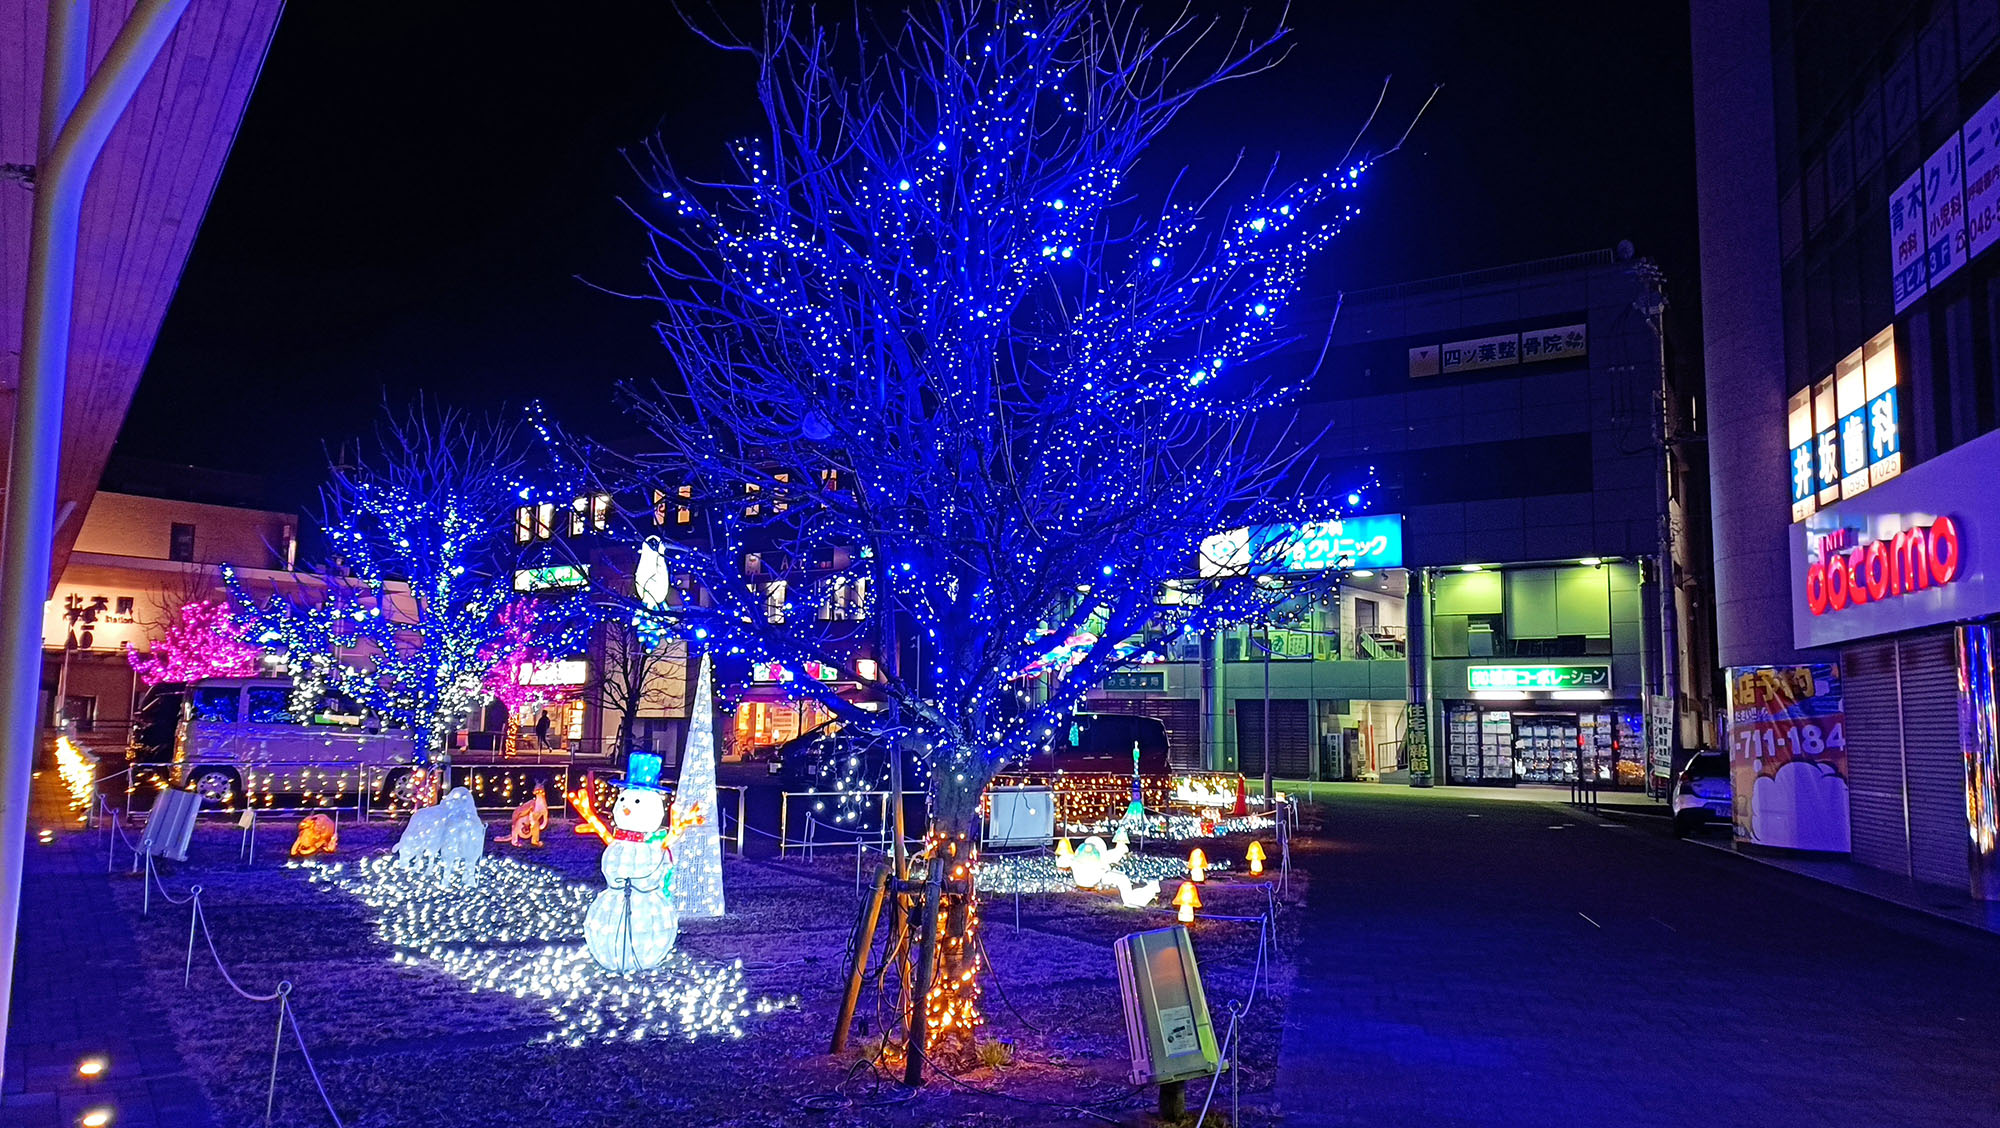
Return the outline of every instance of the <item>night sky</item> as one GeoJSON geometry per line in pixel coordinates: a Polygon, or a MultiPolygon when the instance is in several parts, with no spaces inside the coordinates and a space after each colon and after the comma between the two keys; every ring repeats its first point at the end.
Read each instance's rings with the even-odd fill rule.
{"type": "MultiPolygon", "coordinates": [[[[303,506],[324,464],[323,447],[365,431],[382,403],[424,394],[482,411],[539,397],[566,423],[610,437],[631,430],[611,404],[614,383],[665,375],[648,306],[589,288],[643,289],[644,236],[619,202],[636,184],[619,151],[657,130],[678,159],[716,161],[724,142],[756,124],[751,64],[698,42],[663,0],[600,0],[578,5],[352,0],[289,6],[122,434],[118,454],[264,475],[303,506]]],[[[1385,147],[1437,82],[1445,87],[1408,145],[1373,175],[1360,225],[1338,241],[1313,274],[1315,290],[1384,284],[1609,246],[1625,237],[1666,267],[1681,315],[1692,314],[1695,265],[1691,118],[1685,6],[1546,1],[1515,13],[1482,1],[1369,3],[1304,0],[1292,6],[1293,54],[1277,71],[1224,87],[1193,107],[1154,153],[1152,172],[1220,170],[1242,149],[1249,164],[1303,176],[1340,157],[1389,73],[1396,79],[1372,143],[1385,147]]],[[[1244,0],[1198,0],[1198,7],[1238,17],[1244,0]]],[[[1251,18],[1269,24],[1282,6],[1259,1],[1251,18]]],[[[903,4],[869,5],[889,21],[903,4]]]]}

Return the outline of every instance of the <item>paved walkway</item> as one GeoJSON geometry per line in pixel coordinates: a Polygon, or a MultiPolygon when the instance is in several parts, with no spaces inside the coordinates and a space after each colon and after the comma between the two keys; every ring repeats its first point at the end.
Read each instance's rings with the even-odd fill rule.
{"type": "Polygon", "coordinates": [[[1456,1125],[2000,1125],[2000,939],[1670,837],[1664,820],[1583,816],[1561,806],[1348,790],[1323,797],[1326,833],[1295,845],[1295,859],[1313,872],[1311,918],[1280,1057],[1279,1096],[1287,1126],[1456,1125]]]}
{"type": "MultiPolygon", "coordinates": [[[[47,793],[52,774],[38,779],[30,817],[20,934],[0,1117],[5,1128],[74,1128],[92,1109],[110,1109],[114,1128],[206,1128],[215,1122],[202,1091],[183,1066],[164,1016],[146,1002],[135,965],[136,945],[127,915],[115,906],[105,872],[102,831],[82,832],[47,793]],[[77,1064],[94,1054],[104,1057],[109,1067],[95,1080],[78,1077],[77,1064]],[[37,830],[56,827],[55,841],[45,846],[36,841],[37,830]]],[[[115,881],[132,881],[127,853],[115,881]]]]}
{"type": "MultiPolygon", "coordinates": [[[[1571,791],[1564,785],[1473,786],[1455,785],[1414,788],[1405,783],[1276,781],[1274,789],[1308,801],[1337,800],[1344,796],[1364,797],[1405,798],[1414,801],[1437,800],[1460,800],[1537,803],[1566,803],[1571,791]]],[[[1602,789],[1597,794],[1598,806],[1650,810],[1665,816],[1668,805],[1639,791],[1602,789]]]]}

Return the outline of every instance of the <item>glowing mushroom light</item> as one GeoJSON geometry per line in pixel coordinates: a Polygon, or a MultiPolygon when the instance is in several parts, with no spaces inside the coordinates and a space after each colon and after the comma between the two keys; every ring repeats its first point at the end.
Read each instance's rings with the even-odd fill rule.
{"type": "Polygon", "coordinates": [[[1195,917],[1195,910],[1202,906],[1194,881],[1184,881],[1180,886],[1173,901],[1178,907],[1178,920],[1183,923],[1191,923],[1195,917]]]}

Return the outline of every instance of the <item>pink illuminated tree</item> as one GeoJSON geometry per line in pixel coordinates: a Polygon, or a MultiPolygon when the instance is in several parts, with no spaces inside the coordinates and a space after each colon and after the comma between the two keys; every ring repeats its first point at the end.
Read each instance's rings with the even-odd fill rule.
{"type": "Polygon", "coordinates": [[[480,659],[488,667],[480,688],[503,704],[514,715],[549,707],[567,700],[579,690],[575,685],[549,684],[545,675],[559,657],[575,647],[578,631],[572,624],[551,632],[534,598],[523,598],[504,605],[496,616],[500,635],[480,650],[480,659]]]}
{"type": "Polygon", "coordinates": [[[152,641],[146,654],[127,647],[128,660],[141,681],[149,687],[165,683],[188,683],[207,678],[255,676],[260,670],[263,649],[251,639],[251,627],[237,619],[228,602],[197,600],[181,604],[176,621],[169,622],[162,637],[152,641]]]}

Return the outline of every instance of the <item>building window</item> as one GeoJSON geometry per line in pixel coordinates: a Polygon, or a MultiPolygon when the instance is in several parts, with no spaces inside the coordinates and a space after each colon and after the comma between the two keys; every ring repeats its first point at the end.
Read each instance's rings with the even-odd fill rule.
{"type": "Polygon", "coordinates": [[[172,523],[170,533],[169,560],[191,563],[195,561],[195,528],[194,524],[172,523]]]}
{"type": "Polygon", "coordinates": [[[677,491],[677,496],[682,499],[681,503],[676,509],[675,524],[680,525],[688,525],[692,523],[694,510],[692,505],[693,489],[692,485],[681,485],[677,491]]]}
{"type": "Polygon", "coordinates": [[[521,506],[516,509],[514,539],[517,544],[527,544],[534,539],[534,533],[535,523],[533,506],[521,506]]]}
{"type": "Polygon", "coordinates": [[[743,512],[745,518],[755,518],[761,516],[761,506],[756,500],[761,492],[761,486],[756,483],[744,483],[744,495],[746,502],[743,512]]]}
{"type": "Polygon", "coordinates": [[[586,525],[589,502],[587,498],[579,497],[572,503],[569,521],[568,536],[573,537],[581,537],[586,530],[586,525]]]}
{"type": "Polygon", "coordinates": [[[535,538],[541,540],[548,540],[554,535],[555,519],[555,507],[553,503],[545,502],[536,506],[535,531],[535,538]]]}
{"type": "Polygon", "coordinates": [[[64,698],[64,718],[73,731],[80,733],[89,733],[94,731],[97,708],[97,697],[89,695],[71,695],[64,698]]]}
{"type": "Polygon", "coordinates": [[[777,472],[773,476],[777,486],[772,503],[772,510],[774,514],[784,512],[787,507],[785,496],[790,480],[789,472],[777,472]]]}
{"type": "Polygon", "coordinates": [[[833,491],[840,489],[840,475],[837,469],[822,469],[819,473],[819,480],[822,490],[833,491]]]}
{"type": "Polygon", "coordinates": [[[663,526],[667,523],[667,506],[666,501],[667,495],[664,490],[656,489],[652,491],[652,513],[653,523],[656,527],[663,526]]]}
{"type": "Polygon", "coordinates": [[[602,532],[608,529],[611,499],[609,494],[599,493],[590,496],[590,519],[593,530],[602,532]]]}

